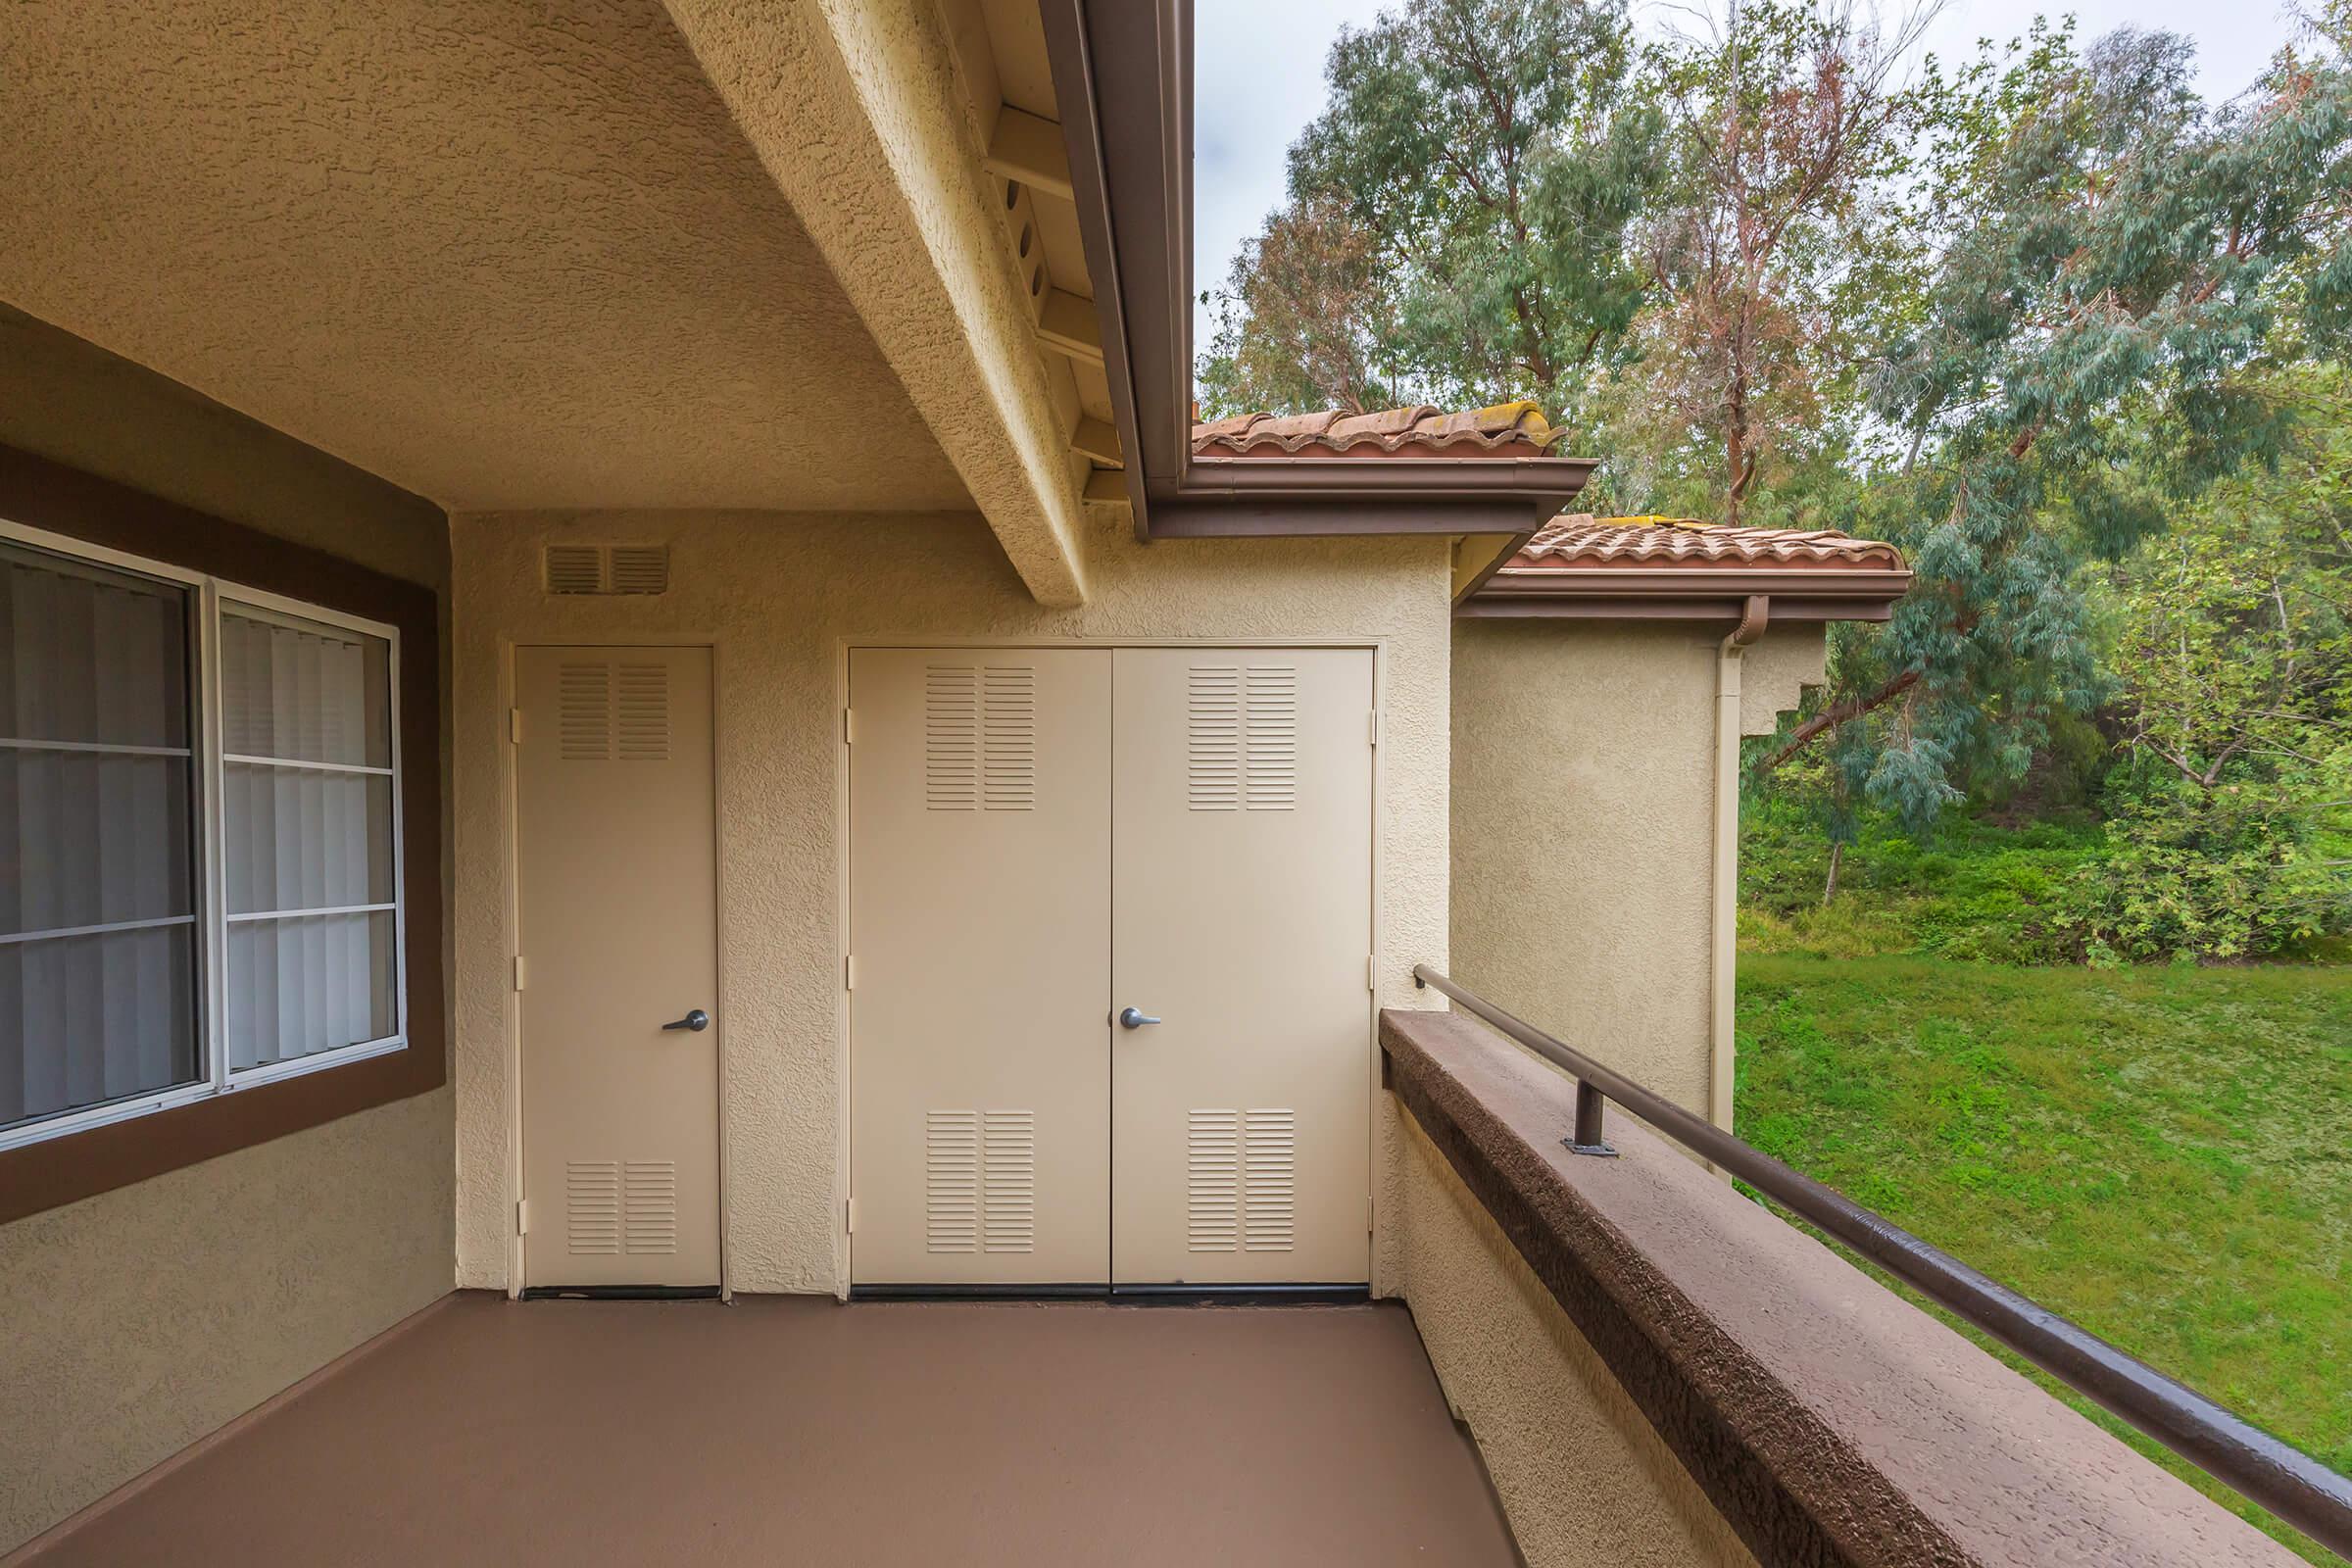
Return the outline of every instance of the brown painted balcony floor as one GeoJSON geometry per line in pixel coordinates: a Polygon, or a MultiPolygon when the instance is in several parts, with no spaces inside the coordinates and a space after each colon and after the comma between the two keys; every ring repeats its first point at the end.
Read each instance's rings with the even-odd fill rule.
{"type": "Polygon", "coordinates": [[[511,1302],[469,1296],[446,1301],[397,1336],[165,1471],[40,1552],[41,1568],[104,1564],[1508,1564],[1519,1560],[1474,1453],[1450,1420],[1407,1312],[1396,1306],[1243,1307],[885,1303],[761,1298],[737,1303],[511,1302]]]}

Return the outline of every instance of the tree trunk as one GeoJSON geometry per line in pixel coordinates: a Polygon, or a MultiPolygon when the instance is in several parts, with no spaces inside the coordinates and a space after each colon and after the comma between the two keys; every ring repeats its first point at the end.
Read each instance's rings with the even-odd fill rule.
{"type": "Polygon", "coordinates": [[[1824,908],[1830,906],[1837,890],[1838,873],[1842,851],[1842,841],[1833,841],[1822,902],[1824,908]]]}
{"type": "Polygon", "coordinates": [[[1895,677],[1872,693],[1838,703],[1797,727],[1789,742],[1755,764],[1750,776],[1760,778],[1793,756],[1819,735],[1872,710],[1908,690],[1920,680],[1922,671],[1913,669],[1895,677]]]}

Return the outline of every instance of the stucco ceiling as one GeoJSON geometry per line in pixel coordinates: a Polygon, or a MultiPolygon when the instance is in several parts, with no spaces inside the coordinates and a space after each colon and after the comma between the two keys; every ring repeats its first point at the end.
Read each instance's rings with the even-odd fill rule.
{"type": "Polygon", "coordinates": [[[965,489],[657,0],[585,0],[555,12],[486,0],[344,6],[329,0],[176,0],[165,6],[32,0],[0,10],[0,298],[455,510],[570,507],[969,508],[965,489]]]}

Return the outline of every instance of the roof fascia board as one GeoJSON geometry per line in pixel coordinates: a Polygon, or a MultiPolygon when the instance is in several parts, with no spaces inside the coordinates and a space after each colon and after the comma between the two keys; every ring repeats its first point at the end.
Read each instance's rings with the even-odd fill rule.
{"type": "Polygon", "coordinates": [[[1496,574],[1484,590],[1487,597],[1537,599],[1601,598],[1623,600],[1708,597],[1740,598],[1759,593],[1773,596],[1777,605],[1783,594],[1796,594],[1806,598],[1847,600],[1897,599],[1909,588],[1913,574],[1907,570],[1861,570],[1831,568],[1657,568],[1589,567],[1543,570],[1510,569],[1496,574]]]}
{"type": "Polygon", "coordinates": [[[1042,0],[1042,12],[1115,416],[1128,463],[1123,476],[1138,538],[1523,531],[1529,514],[1547,519],[1580,493],[1595,464],[1575,458],[1374,461],[1342,457],[1199,458],[1192,453],[1192,186],[1194,28],[1192,0],[1042,0]],[[1494,508],[1503,497],[1515,498],[1517,514],[1498,529],[1494,508]],[[1237,514],[1221,525],[1209,515],[1222,509],[1237,514]]]}
{"type": "MultiPolygon", "coordinates": [[[[1528,599],[1483,595],[1458,603],[1453,613],[1457,619],[1508,619],[1740,622],[1748,601],[1743,597],[1667,599],[1528,599]]],[[[1771,616],[1774,624],[1838,621],[1884,622],[1891,618],[1892,600],[1823,599],[1771,593],[1771,616]]]]}

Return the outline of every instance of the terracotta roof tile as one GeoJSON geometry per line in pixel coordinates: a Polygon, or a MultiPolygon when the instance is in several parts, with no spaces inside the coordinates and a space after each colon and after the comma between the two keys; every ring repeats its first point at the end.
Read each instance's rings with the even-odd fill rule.
{"type": "Polygon", "coordinates": [[[1564,569],[1752,567],[1809,569],[1903,570],[1904,563],[1894,546],[1831,530],[1797,530],[1727,526],[1689,519],[1650,516],[1607,517],[1565,514],[1540,528],[1528,544],[1501,568],[1504,573],[1550,572],[1564,569]]]}
{"type": "Polygon", "coordinates": [[[1353,416],[1331,412],[1295,416],[1244,415],[1193,426],[1193,451],[1200,456],[1351,455],[1365,457],[1422,456],[1521,458],[1547,457],[1566,430],[1550,425],[1539,406],[1530,400],[1450,414],[1426,404],[1353,416]]]}

